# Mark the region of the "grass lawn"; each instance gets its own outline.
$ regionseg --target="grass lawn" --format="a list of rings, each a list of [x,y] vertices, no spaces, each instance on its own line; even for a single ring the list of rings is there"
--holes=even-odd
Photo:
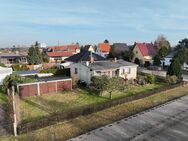
[[[7,96],[2,92],[2,88],[0,86],[0,105],[5,105],[7,102]]]
[[[34,133],[25,134],[18,136],[16,139],[21,141],[26,140],[44,141],[47,140],[66,140],[79,135],[96,128],[109,124],[113,122],[129,116],[136,113],[140,112],[150,107],[152,107],[165,102],[184,95],[187,95],[188,91],[188,85],[184,86],[186,87],[180,87],[170,90],[148,97],[138,100],[116,106],[96,113],[91,114],[87,116],[83,116],[67,121],[51,126],[32,132]],[[15,140],[14,136],[9,138],[4,138],[4,140]]]
[[[154,84],[148,84],[144,86],[130,86],[126,92],[114,92],[112,96],[114,98],[112,99],[117,99],[122,98],[128,96],[132,96],[143,92],[147,92],[152,90],[155,89],[163,87],[168,84],[164,83],[165,82],[157,82]],[[109,95],[107,94],[103,97],[107,97],[108,99]]]
[[[44,95],[39,97],[29,97],[25,99],[21,100],[20,109],[22,109],[21,116],[22,116],[22,120],[28,121],[33,120],[36,118],[41,118],[50,114],[58,112],[63,112],[67,110],[69,110],[73,108],[90,104],[96,103],[100,103],[108,101],[109,99],[95,95],[95,93],[86,90],[80,89],[76,89],[76,90],[59,93],[53,94]]]

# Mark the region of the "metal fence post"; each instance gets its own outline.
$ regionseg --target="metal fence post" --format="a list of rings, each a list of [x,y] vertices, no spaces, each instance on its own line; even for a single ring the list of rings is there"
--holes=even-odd
[[[13,85],[12,87],[12,100],[13,104],[12,102],[13,106],[13,124],[14,136],[17,136],[17,122],[16,113],[16,109],[15,96],[15,89]]]

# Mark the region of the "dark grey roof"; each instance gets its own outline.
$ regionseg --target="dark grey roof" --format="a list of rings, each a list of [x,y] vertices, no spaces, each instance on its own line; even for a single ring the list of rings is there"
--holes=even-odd
[[[27,55],[21,54],[7,53],[0,53],[0,58],[14,58],[27,57]]]
[[[172,58],[176,55],[177,51],[172,51],[164,58]]]
[[[130,46],[129,46],[125,43],[114,43],[113,45],[114,49],[117,49],[122,52],[129,51],[130,50]]]
[[[122,60],[118,60],[115,62],[110,60],[102,61],[97,61],[90,64],[89,65],[88,67],[93,70],[99,70],[110,69],[114,69],[119,68],[125,66],[137,66],[136,64],[129,62],[125,61],[121,59]],[[87,66],[86,63],[87,62],[82,62],[83,65]]]
[[[83,51],[70,57],[64,60],[68,61],[75,62],[78,63],[76,62],[86,61],[90,61],[91,52],[87,51]],[[107,60],[105,58],[97,54],[93,53],[92,54],[93,59],[94,57],[94,61],[98,61]]]

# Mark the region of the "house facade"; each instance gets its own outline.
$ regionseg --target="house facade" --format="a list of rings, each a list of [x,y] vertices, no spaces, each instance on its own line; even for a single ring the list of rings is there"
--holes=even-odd
[[[115,61],[105,60],[107,61],[102,61],[90,62],[86,61],[86,62],[75,63],[71,65],[71,76],[75,76],[76,75],[78,79],[84,81],[88,84],[92,83],[91,82],[91,78],[94,76],[99,76],[106,75],[110,77],[114,77],[116,76],[121,77],[125,79],[136,79],[137,75],[137,69],[138,65],[128,62],[127,62],[123,60],[113,60]]]
[[[0,62],[6,65],[7,66],[11,66],[13,64],[19,64],[17,63],[22,64],[27,64],[28,63],[27,60],[27,55],[23,54],[13,53],[0,53]]]
[[[148,66],[153,63],[153,58],[157,53],[157,49],[152,45],[154,44],[148,43],[136,43],[133,49],[133,52],[134,56],[132,60],[132,62],[133,62],[140,65]]]
[[[56,46],[48,47],[47,49],[47,53],[49,57],[50,63],[60,63],[66,59],[67,58],[71,56],[80,52],[80,49],[78,44],[72,44],[72,45]]]

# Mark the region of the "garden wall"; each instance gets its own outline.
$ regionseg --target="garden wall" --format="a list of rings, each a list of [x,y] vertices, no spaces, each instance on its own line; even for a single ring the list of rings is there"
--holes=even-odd
[[[19,94],[22,98],[32,96],[37,96],[51,93],[60,92],[66,90],[71,90],[72,88],[72,79],[62,79],[58,80],[46,81],[33,83],[21,84],[17,85],[18,92]]]

